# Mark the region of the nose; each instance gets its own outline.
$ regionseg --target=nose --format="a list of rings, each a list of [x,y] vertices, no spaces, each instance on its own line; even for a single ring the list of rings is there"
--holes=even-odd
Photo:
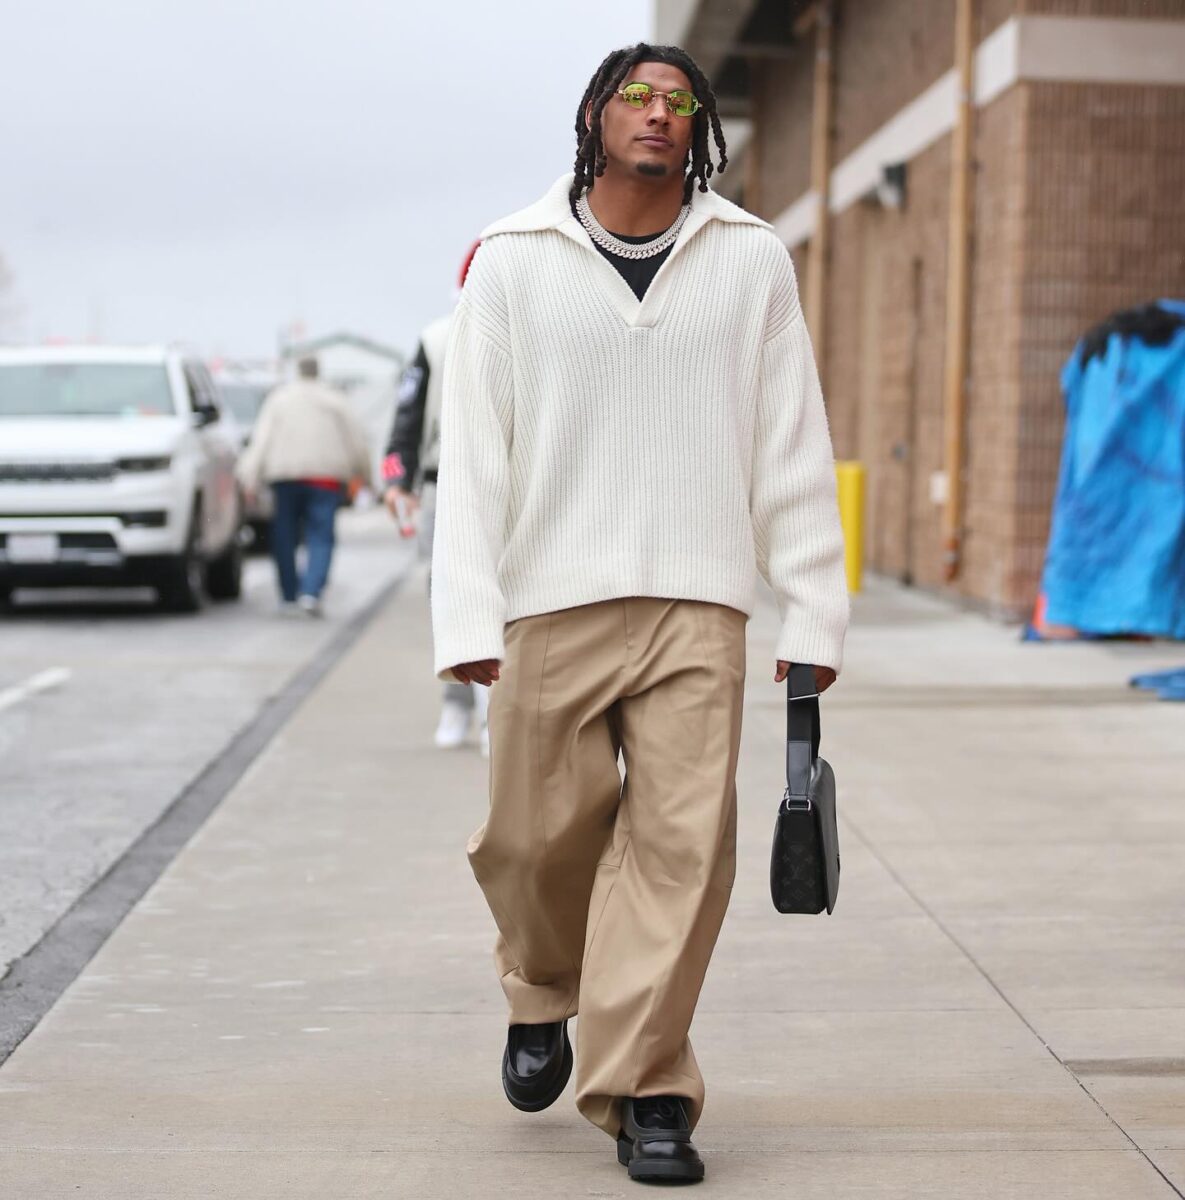
[[[646,110],[646,122],[649,127],[665,129],[669,126],[671,118],[666,99],[662,97],[655,97]]]

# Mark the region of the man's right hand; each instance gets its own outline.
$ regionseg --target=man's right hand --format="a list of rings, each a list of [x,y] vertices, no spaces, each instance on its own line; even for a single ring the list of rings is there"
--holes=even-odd
[[[500,660],[491,659],[457,665],[452,668],[453,674],[459,682],[466,684],[477,683],[488,687],[500,678]]]
[[[397,519],[404,517],[410,522],[418,513],[420,506],[420,500],[417,494],[393,486],[387,488],[383,495],[384,503],[391,515]]]

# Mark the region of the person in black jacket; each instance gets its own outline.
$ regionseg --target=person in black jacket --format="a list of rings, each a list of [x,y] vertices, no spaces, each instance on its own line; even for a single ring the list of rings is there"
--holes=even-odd
[[[384,504],[400,523],[402,536],[412,537],[418,523],[421,553],[430,560],[435,527],[435,498],[438,466],[443,367],[451,316],[434,321],[424,329],[415,355],[401,376],[394,420],[382,468]],[[445,684],[441,714],[434,741],[439,748],[456,748],[465,744],[476,716],[483,755],[488,753],[488,733],[485,727],[487,692],[458,683]],[[476,245],[465,259],[461,274],[462,286]]]

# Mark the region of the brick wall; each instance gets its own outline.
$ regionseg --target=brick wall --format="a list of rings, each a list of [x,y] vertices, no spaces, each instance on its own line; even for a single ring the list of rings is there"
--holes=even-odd
[[[1021,83],[976,113],[971,318],[963,567],[954,591],[996,614],[1018,617],[1030,609],[1039,583],[1063,433],[1059,372],[1082,332],[1117,308],[1185,291],[1185,95],[1184,88]],[[931,478],[944,467],[943,381],[950,138],[945,136],[908,163],[906,206],[898,212],[859,202],[834,217],[827,294],[827,341],[819,351],[836,454],[863,460],[868,468],[867,558],[871,568],[930,588],[942,588],[942,509],[931,497]],[[837,33],[836,162],[950,67],[953,49],[952,5],[938,0],[863,0],[847,5]],[[811,67],[809,38],[791,64],[767,63],[760,68],[757,113],[761,215],[773,217],[809,188]],[[1185,0],[981,0],[980,37],[1017,12],[1107,16],[1182,17]],[[805,281],[806,247],[794,251],[796,269]]]
[[[868,563],[873,569],[935,589],[943,584],[942,508],[931,496],[931,478],[944,468],[944,366],[950,138],[944,138],[909,164],[907,207],[897,212],[856,204],[834,218],[825,361],[829,414],[837,455],[862,459],[868,468]],[[972,300],[971,397],[969,401],[965,562],[957,590],[996,611],[1013,611],[1016,606],[1008,591],[1015,538],[1016,425],[1019,400],[1019,271],[1023,194],[1020,175],[984,172],[977,175],[977,207],[986,214],[977,231]],[[978,156],[1019,156],[1021,113],[1018,93],[998,99],[981,117]]]
[[[1185,294],[1185,88],[1079,85],[1043,83],[1022,85],[1027,109],[1023,275],[1021,290],[1020,398],[1015,506],[1017,552],[1011,592],[1019,599],[1035,592],[1039,578],[1063,428],[1063,407],[1057,377],[1082,332],[1115,310],[1161,297]]]
[[[954,29],[954,6],[950,0],[859,0],[841,7],[835,42],[834,58],[837,78],[843,82],[836,92],[834,135],[834,156],[837,162],[872,134],[883,122],[952,67]]]
[[[937,586],[941,576],[941,510],[930,500],[930,477],[943,465],[943,380],[946,283],[946,234],[949,187],[950,138],[944,138],[915,158],[909,165],[907,204],[901,212],[885,212],[879,221],[881,296],[879,302],[883,392],[876,398],[881,414],[872,473],[878,477],[875,492],[888,507],[876,536],[884,570],[925,586]]]
[[[810,188],[811,111],[813,87],[813,42],[809,38],[795,43],[790,60],[754,63],[751,68],[752,110],[757,116],[748,153],[756,153],[759,165],[759,182],[756,191],[746,189],[746,207],[767,218],[773,218]]]
[[[840,5],[835,46],[836,76],[844,81],[836,94],[833,153],[836,162],[877,129],[882,122],[950,69],[953,62],[953,7],[949,0],[859,0],[858,4]],[[746,193],[746,206],[766,217],[774,217],[809,189],[814,42],[810,35],[794,44],[787,59],[751,63],[753,112],[760,114],[755,124],[752,152],[760,158],[759,187]],[[982,0],[979,24],[981,38],[1017,11],[1022,0]]]
[[[831,255],[826,293],[826,346],[815,347],[829,403],[829,420],[837,457],[845,459],[858,457],[859,385],[859,366],[864,347],[861,294],[865,283],[862,268],[864,214],[861,206],[854,206],[833,218]]]
[[[943,464],[943,411],[942,388],[949,152],[947,137],[910,163],[908,204],[898,212],[858,203],[833,217],[831,258],[827,294],[826,344],[821,354],[830,424],[838,458],[860,458],[868,469],[867,557],[872,569],[928,586],[938,586],[941,573],[941,510],[930,500],[930,478]]]
[[[979,41],[985,37],[1011,16],[1015,15],[1023,8],[1024,0],[980,0],[979,9]]]
[[[1025,211],[1025,172],[1010,167],[1024,161],[1025,113],[1023,90],[1014,87],[976,114],[975,150],[980,169],[976,172],[973,198],[975,218],[972,264],[970,369],[964,499],[964,559],[958,590],[996,613],[1016,615],[1028,600],[1017,595],[1015,585],[1016,514],[1014,501],[1018,466],[1017,428],[1020,399],[1021,286]]]

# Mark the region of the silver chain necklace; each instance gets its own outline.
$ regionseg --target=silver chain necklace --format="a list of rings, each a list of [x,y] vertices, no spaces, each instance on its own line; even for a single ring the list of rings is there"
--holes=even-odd
[[[689,203],[683,205],[671,226],[652,240],[639,244],[624,241],[603,228],[593,214],[586,193],[578,198],[575,206],[578,219],[593,242],[613,255],[632,260],[641,260],[660,254],[674,244],[691,210]]]

